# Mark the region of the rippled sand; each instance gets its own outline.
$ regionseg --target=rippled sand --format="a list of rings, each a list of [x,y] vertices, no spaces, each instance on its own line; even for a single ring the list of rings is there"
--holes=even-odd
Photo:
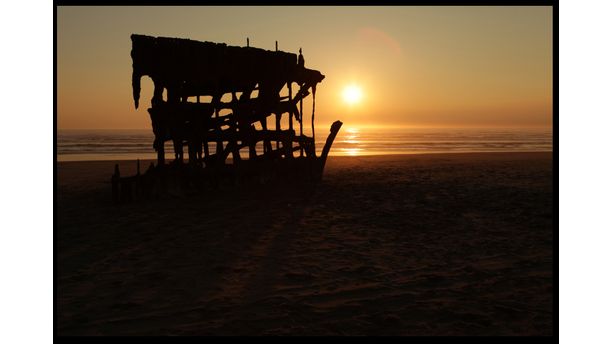
[[[114,162],[67,162],[58,164],[58,197],[56,205],[57,324],[58,334],[147,335],[250,335],[273,334],[306,335],[499,335],[553,335],[553,214],[552,153],[485,153],[354,157],[330,157],[323,182],[317,185],[230,187],[201,196],[112,206],[109,181]],[[121,162],[122,174],[135,172],[135,162]]]

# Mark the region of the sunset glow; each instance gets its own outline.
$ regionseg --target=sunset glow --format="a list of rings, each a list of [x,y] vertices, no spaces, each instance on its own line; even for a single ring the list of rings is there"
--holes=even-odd
[[[130,34],[185,38],[244,47],[248,36],[252,47],[273,51],[277,41],[279,50],[295,54],[302,48],[306,68],[319,70],[326,76],[317,89],[316,110],[318,125],[325,126],[337,119],[343,119],[347,125],[442,127],[549,127],[552,121],[552,9],[548,7],[355,7],[331,6],[281,7],[92,7],[58,7],[57,77],[58,129],[148,129],[151,123],[146,104],[135,111],[131,94]],[[153,97],[153,82],[148,78],[142,78],[142,104],[146,103]],[[286,22],[311,22],[316,23],[306,35],[300,26],[288,26]],[[312,113],[310,102],[304,102],[304,113]]]
[[[354,85],[349,85],[344,89],[342,94],[343,96],[344,101],[350,105],[353,105],[360,102],[362,98],[363,95],[361,90],[358,86]]]

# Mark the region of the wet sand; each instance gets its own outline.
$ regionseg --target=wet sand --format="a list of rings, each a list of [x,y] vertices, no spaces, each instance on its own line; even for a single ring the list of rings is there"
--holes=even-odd
[[[59,162],[55,234],[57,299],[57,329],[59,335],[542,335],[553,335],[553,214],[552,153],[473,153],[329,158],[323,181],[316,185],[228,187],[203,195],[119,205],[112,205],[109,180],[115,162]],[[122,175],[135,173],[135,162],[121,162]]]

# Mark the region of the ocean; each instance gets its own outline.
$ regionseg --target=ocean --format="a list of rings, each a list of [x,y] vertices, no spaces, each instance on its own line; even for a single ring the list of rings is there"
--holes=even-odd
[[[394,154],[450,153],[465,152],[541,152],[552,151],[552,133],[551,129],[531,128],[513,128],[509,129],[491,128],[375,128],[362,127],[356,128],[345,125],[340,129],[329,155],[348,156]],[[133,130],[59,130],[57,137],[57,161],[114,160],[156,159],[156,154],[152,146],[154,135],[150,129]],[[328,128],[315,129],[317,154],[320,153],[329,132]],[[174,155],[171,142],[166,142],[166,159],[173,159]],[[262,153],[262,146],[258,145],[258,154]],[[246,157],[246,148],[241,153]],[[311,136],[309,131],[304,133]],[[213,144],[210,151],[214,151]],[[187,155],[185,147],[185,160]]]

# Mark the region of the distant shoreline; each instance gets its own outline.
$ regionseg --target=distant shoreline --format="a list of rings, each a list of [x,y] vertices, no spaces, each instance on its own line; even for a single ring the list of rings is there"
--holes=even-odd
[[[329,157],[340,158],[374,158],[400,156],[423,156],[436,155],[434,156],[465,154],[524,154],[541,154],[552,153],[552,150],[544,150],[540,151],[480,151],[458,152],[422,152],[404,153],[375,154],[339,155],[330,153]],[[76,159],[64,160],[59,157],[61,157],[80,155],[82,154],[62,154],[56,156],[56,162],[60,163],[91,162],[96,162],[119,161],[126,162],[139,160],[142,162],[148,161],[155,162],[156,158],[144,158],[140,159],[136,157],[122,158],[94,159]],[[173,157],[167,157],[167,162],[173,161]],[[228,157],[228,161],[232,161],[231,157]],[[183,160],[187,163],[187,157]]]
[[[522,152],[548,152],[553,150],[551,133],[546,131],[502,130],[405,130],[393,131],[347,128],[338,133],[330,152],[330,156],[361,156],[406,154],[410,155],[455,153]],[[58,135],[56,155],[58,161],[114,161],[143,159],[157,159],[152,146],[153,138],[152,133],[136,132],[106,132],[108,133],[76,132]],[[323,141],[328,135],[324,132],[317,132],[317,154],[322,148]],[[165,142],[166,158],[174,158],[172,142]],[[263,154],[263,145],[259,144],[254,147],[258,155]],[[242,158],[247,158],[249,151],[245,148],[240,151]]]

